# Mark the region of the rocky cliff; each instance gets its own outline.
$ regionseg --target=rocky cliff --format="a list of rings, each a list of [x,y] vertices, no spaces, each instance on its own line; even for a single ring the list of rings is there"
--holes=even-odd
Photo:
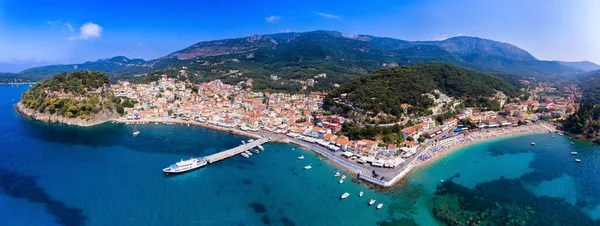
[[[119,116],[109,113],[99,113],[97,117],[84,119],[78,118],[70,118],[57,115],[56,114],[42,113],[39,112],[34,109],[30,109],[25,107],[20,102],[14,105],[15,111],[24,117],[33,119],[50,123],[58,123],[70,125],[86,127],[101,124],[117,118]]]

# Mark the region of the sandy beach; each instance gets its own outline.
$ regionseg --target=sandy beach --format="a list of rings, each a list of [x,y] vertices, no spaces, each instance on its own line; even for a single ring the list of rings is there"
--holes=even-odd
[[[506,127],[490,129],[485,129],[477,131],[465,133],[461,135],[438,142],[437,144],[427,148],[414,163],[414,168],[426,167],[442,159],[447,155],[468,146],[472,145],[497,139],[536,133],[543,133],[554,132],[553,128],[547,125],[541,124],[533,124],[535,125],[530,125],[515,127]]]

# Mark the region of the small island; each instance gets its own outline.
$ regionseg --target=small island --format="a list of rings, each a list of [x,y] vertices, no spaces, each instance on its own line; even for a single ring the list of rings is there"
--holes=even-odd
[[[85,126],[90,126],[100,124],[108,121],[119,116],[118,111],[123,111],[119,98],[115,98],[110,88],[110,80],[108,75],[104,73],[92,71],[79,71],[75,72],[58,74],[47,80],[38,83],[22,94],[20,102],[15,105],[16,111],[26,117],[35,119],[51,123],[61,123],[70,125]]]

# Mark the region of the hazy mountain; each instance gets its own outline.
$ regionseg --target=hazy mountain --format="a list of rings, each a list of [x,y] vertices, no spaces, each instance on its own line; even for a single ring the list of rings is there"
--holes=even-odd
[[[44,79],[60,73],[67,72],[67,73],[80,70],[93,70],[107,73],[113,76],[120,75],[132,75],[152,71],[153,69],[149,63],[142,59],[132,59],[122,56],[118,56],[106,59],[102,59],[92,62],[89,61],[81,64],[69,64],[53,65],[29,68],[17,74],[36,79]]]
[[[96,70],[106,72],[113,78],[124,78],[157,70],[175,76],[182,76],[177,72],[183,66],[189,68],[183,79],[198,80],[232,77],[229,73],[233,70],[238,70],[245,76],[252,77],[269,84],[270,75],[291,79],[309,79],[320,73],[327,73],[327,78],[315,85],[319,89],[325,89],[334,83],[343,83],[352,77],[361,76],[383,67],[400,66],[432,61],[449,63],[485,72],[504,73],[545,78],[568,75],[583,72],[582,70],[553,61],[540,61],[524,50],[510,44],[472,37],[456,37],[441,41],[419,41],[415,42],[365,35],[349,35],[334,31],[313,31],[300,33],[283,33],[210,41],[203,41],[155,60],[149,61],[119,57],[80,64],[46,66],[28,69],[20,73],[29,77],[46,78],[57,73],[78,70]],[[278,86],[286,86],[285,81],[278,81]]]
[[[600,70],[600,65],[598,65],[592,62],[588,61],[570,62],[560,61],[556,61],[559,63],[563,65],[573,67],[584,71],[587,72],[595,70]]]

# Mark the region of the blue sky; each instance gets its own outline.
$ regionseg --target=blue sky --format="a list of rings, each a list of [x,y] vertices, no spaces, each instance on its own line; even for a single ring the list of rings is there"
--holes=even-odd
[[[173,0],[158,2],[148,0],[142,1],[54,1],[0,0],[0,71],[17,71],[31,66],[64,63],[78,63],[121,55],[133,58],[154,59],[201,41],[289,31],[334,30],[351,34],[367,34],[409,40],[436,40],[460,35],[475,36],[514,44],[528,51],[540,59],[577,61],[586,59],[600,64],[600,12],[600,1],[590,0],[527,0],[509,0],[403,1],[399,0],[383,1],[378,0],[362,1],[225,1],[187,1]]]

